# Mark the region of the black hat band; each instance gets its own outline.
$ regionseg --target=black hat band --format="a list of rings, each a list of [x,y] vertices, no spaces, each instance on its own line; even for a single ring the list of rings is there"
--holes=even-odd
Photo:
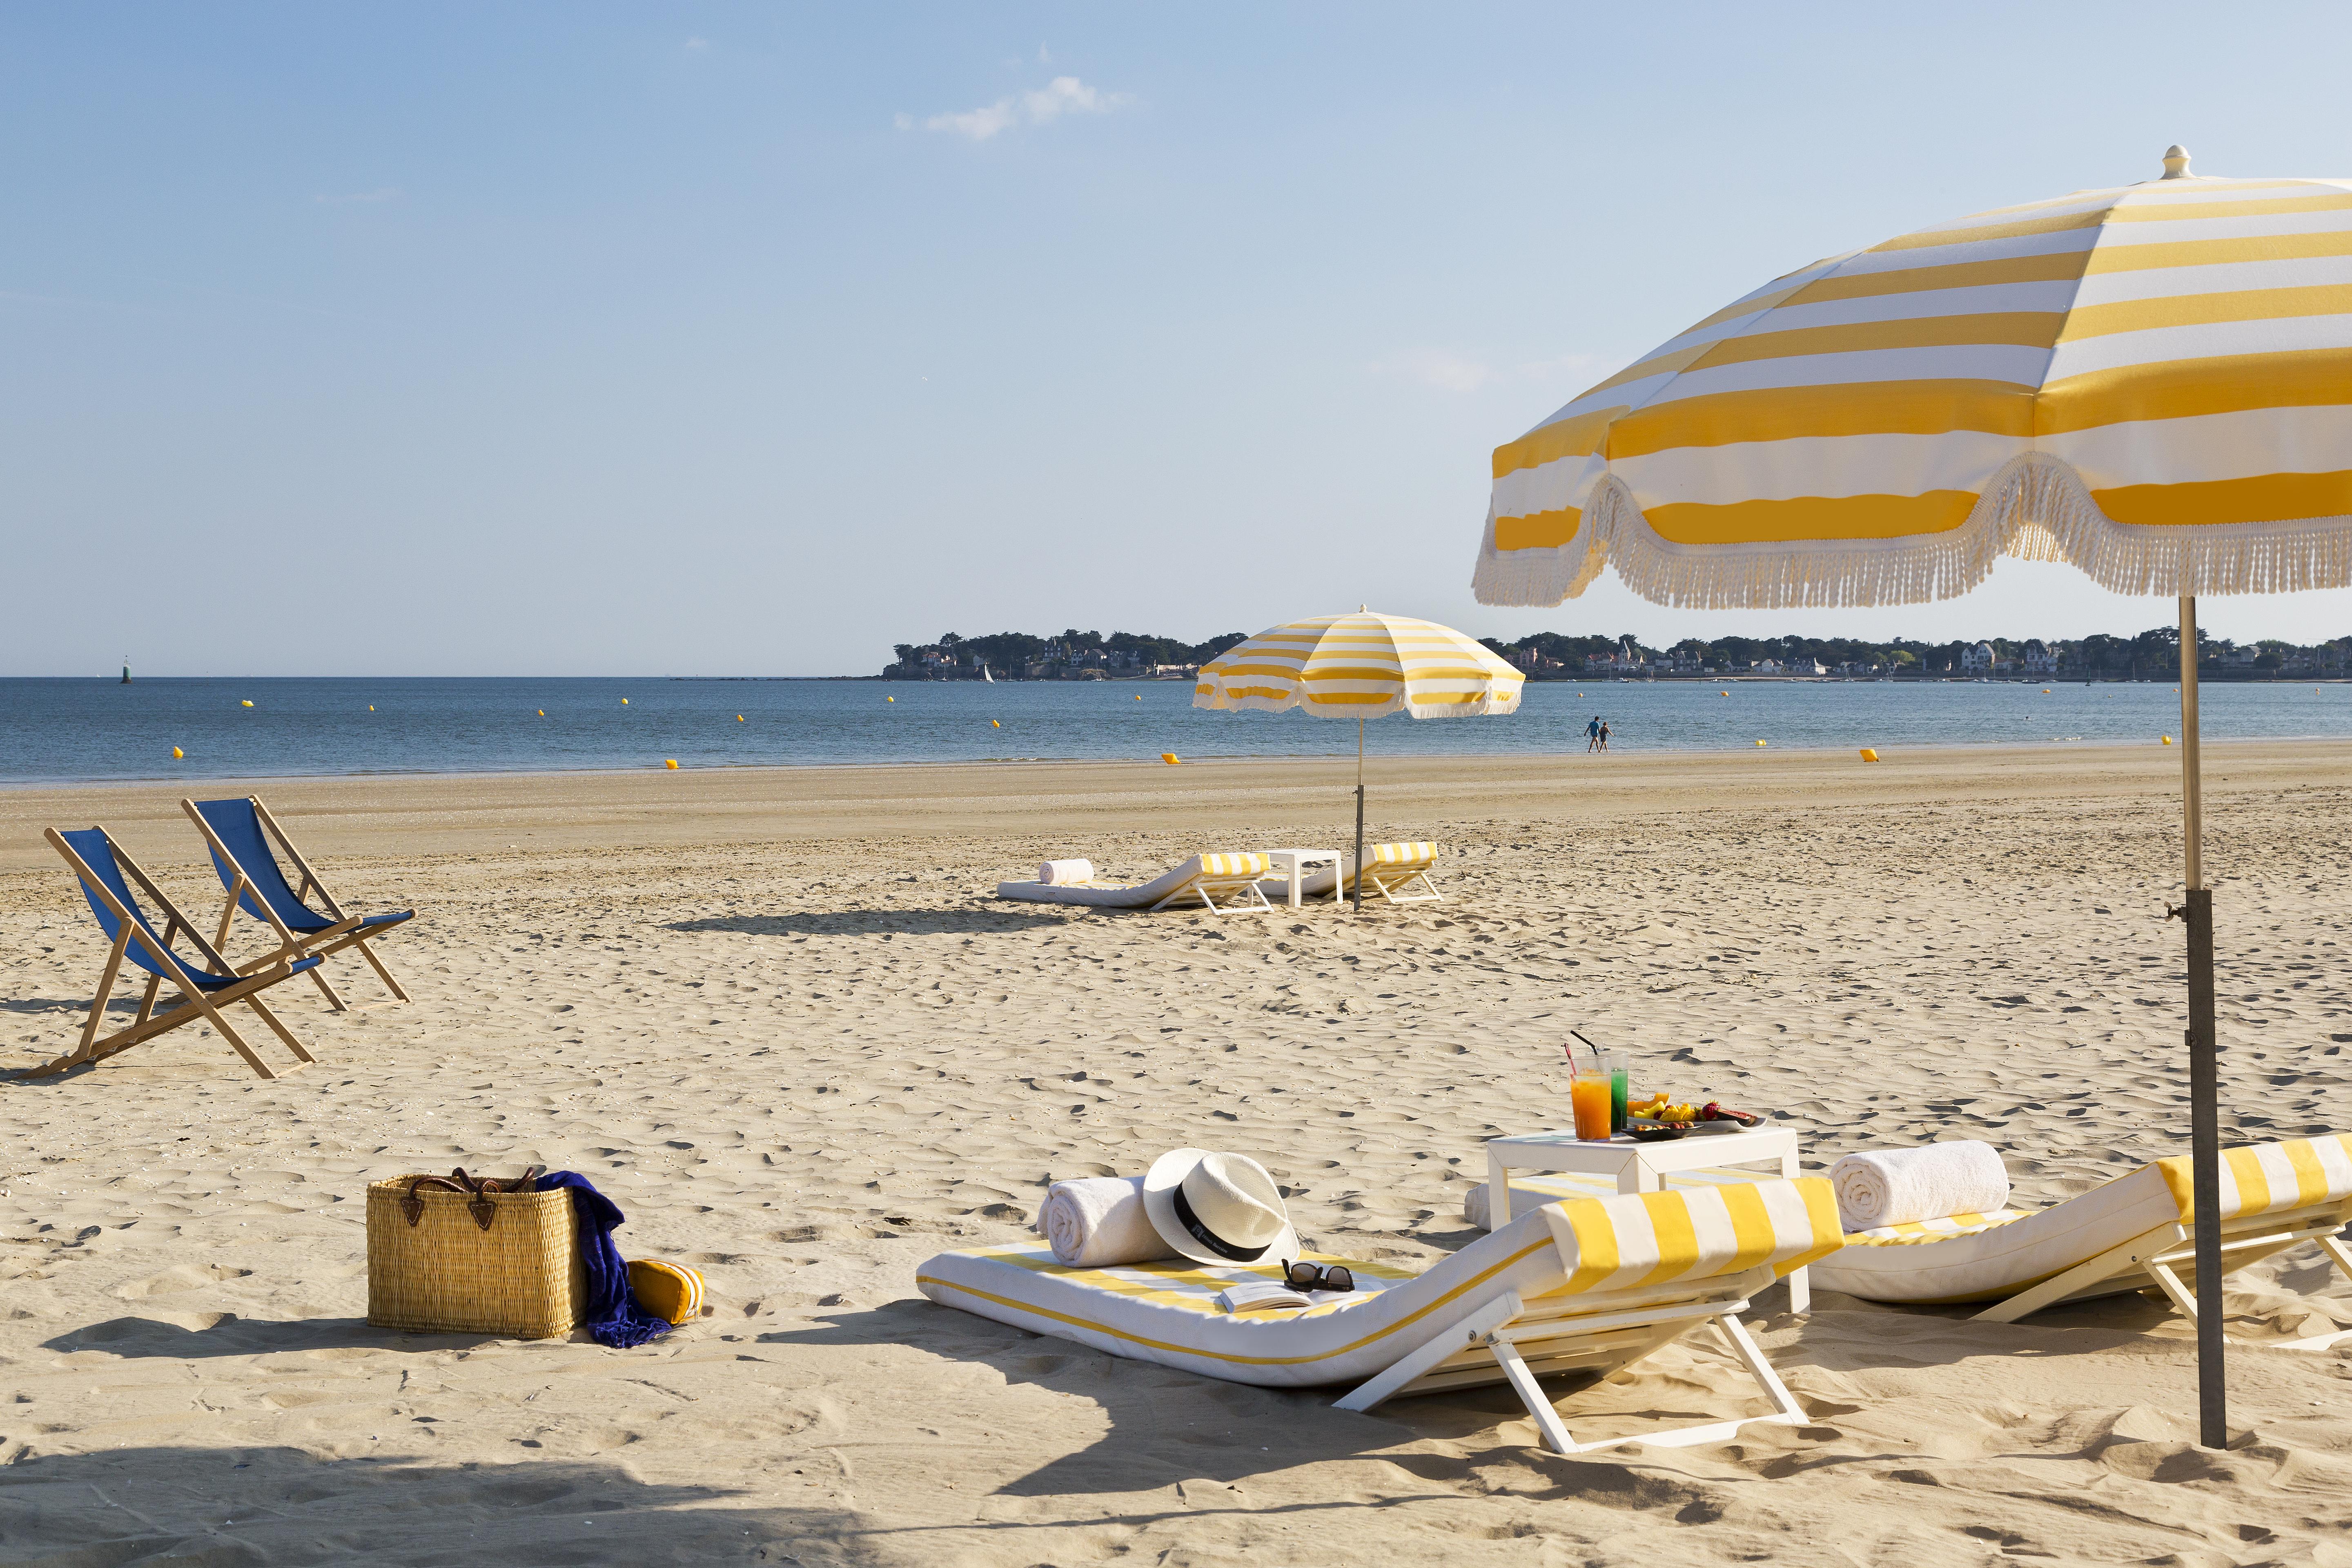
[[[1210,1230],[1199,1218],[1189,1204],[1180,1184],[1171,1190],[1176,1217],[1192,1237],[1221,1257],[1238,1262],[1253,1262],[1264,1256],[1271,1245],[1250,1247],[1240,1247],[1224,1240]]]

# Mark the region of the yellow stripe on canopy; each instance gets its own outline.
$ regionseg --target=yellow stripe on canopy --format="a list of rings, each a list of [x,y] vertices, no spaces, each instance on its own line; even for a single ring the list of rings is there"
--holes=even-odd
[[[1278,711],[1296,707],[1314,716],[1370,719],[1404,709],[1419,719],[1515,711],[1525,676],[1474,638],[1436,624],[1368,610],[1290,623],[1264,631],[1202,667],[1193,705],[1200,708]]]
[[[1598,384],[1493,455],[1490,503],[1473,587],[1487,605],[1558,605],[1612,565],[1636,593],[1677,607],[1760,608],[1908,604],[1968,591],[2005,554],[2069,561],[2117,593],[2191,595],[2352,586],[2352,179],[2209,179],[2185,175],[2185,157],[2167,178],[1977,214],[1798,269],[1726,306]]]

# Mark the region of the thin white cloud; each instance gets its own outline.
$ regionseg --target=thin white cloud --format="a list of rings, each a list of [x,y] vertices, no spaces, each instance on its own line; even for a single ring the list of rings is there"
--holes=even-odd
[[[701,37],[697,36],[688,37],[683,47],[688,52],[698,52],[708,50],[710,47],[709,41]]]
[[[1023,123],[1045,125],[1066,114],[1107,113],[1131,101],[1129,95],[1102,92],[1071,75],[1054,78],[1045,88],[1010,96],[971,110],[931,115],[919,122],[927,130],[950,132],[976,141],[985,141]],[[911,115],[896,115],[893,121],[900,130],[910,130],[917,123]]]
[[[314,195],[314,202],[320,205],[369,205],[387,203],[397,199],[404,194],[395,187],[382,187],[371,191],[336,195],[321,194]]]
[[[1370,366],[1375,374],[1407,376],[1434,389],[1455,394],[1470,394],[1499,383],[1528,381],[1572,384],[1599,366],[1596,355],[1570,354],[1549,360],[1501,366],[1478,358],[1443,349],[1420,349]]]

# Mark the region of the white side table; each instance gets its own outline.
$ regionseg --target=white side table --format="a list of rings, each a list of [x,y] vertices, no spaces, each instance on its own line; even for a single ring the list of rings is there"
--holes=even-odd
[[[1679,1140],[1642,1143],[1622,1134],[1604,1141],[1580,1141],[1571,1129],[1510,1136],[1487,1141],[1489,1229],[1498,1228],[1511,1218],[1507,1173],[1513,1169],[1585,1173],[1613,1177],[1620,1194],[1661,1191],[1663,1175],[1675,1172],[1723,1166],[1777,1165],[1779,1175],[1792,1179],[1800,1174],[1800,1144],[1794,1131],[1764,1127],[1727,1133],[1693,1133]],[[1810,1310],[1809,1271],[1800,1268],[1787,1277],[1791,1311]]]
[[[1332,849],[1290,847],[1269,850],[1267,856],[1276,870],[1284,873],[1287,879],[1287,907],[1294,910],[1301,908],[1302,874],[1308,866],[1329,864],[1337,870],[1342,859],[1341,852]]]

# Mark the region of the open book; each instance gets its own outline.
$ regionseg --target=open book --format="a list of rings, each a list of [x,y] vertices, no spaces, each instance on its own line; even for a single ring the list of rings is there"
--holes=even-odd
[[[1249,1281],[1231,1285],[1219,1295],[1217,1301],[1229,1313],[1258,1309],[1280,1309],[1303,1308],[1312,1304],[1311,1297],[1284,1283],[1274,1281]]]

